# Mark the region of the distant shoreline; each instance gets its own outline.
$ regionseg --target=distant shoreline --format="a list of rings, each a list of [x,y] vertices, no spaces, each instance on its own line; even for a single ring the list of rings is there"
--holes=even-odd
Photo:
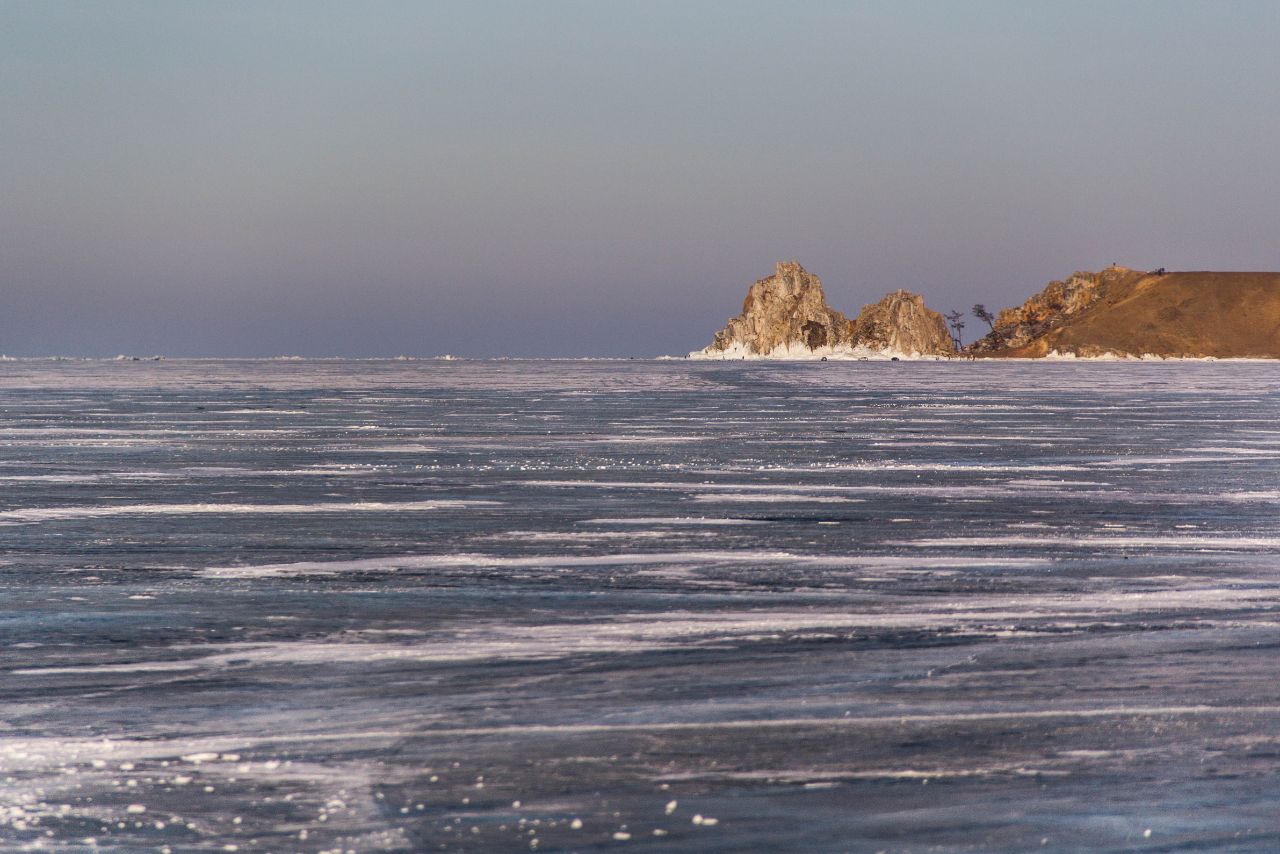
[[[667,355],[636,357],[592,356],[494,356],[484,357],[394,356],[164,356],[130,357],[56,356],[16,356],[0,355],[0,364],[96,363],[134,366],[143,364],[236,362],[247,363],[338,363],[342,362],[443,363],[570,362],[577,363],[602,362],[677,362],[721,365],[736,364],[769,365],[876,363],[1037,363],[1054,364],[1085,363],[1152,364],[1175,363],[1280,363],[1280,358],[1265,357],[1160,356],[1149,354],[1142,356],[1103,355],[1099,356],[1051,355],[1040,357],[1010,356],[927,356],[911,355],[866,357],[828,354],[801,356],[752,356],[725,358]]]

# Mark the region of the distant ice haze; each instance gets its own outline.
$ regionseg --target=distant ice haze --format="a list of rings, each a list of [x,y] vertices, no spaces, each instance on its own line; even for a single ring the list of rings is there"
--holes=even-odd
[[[1280,77],[1280,7],[1266,3],[850,4],[518,2],[341,5],[123,2],[96,5],[50,2],[0,5],[0,297],[0,351],[12,354],[335,355],[647,355],[688,352],[725,321],[745,288],[778,258],[798,257],[822,277],[832,304],[858,306],[898,287],[922,293],[939,309],[1014,305],[1052,279],[1115,261],[1137,268],[1278,270],[1273,224],[1280,218],[1273,81]]]

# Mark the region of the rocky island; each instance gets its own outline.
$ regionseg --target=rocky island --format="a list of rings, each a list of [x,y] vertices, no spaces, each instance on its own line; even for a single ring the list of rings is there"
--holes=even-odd
[[[775,275],[760,279],[749,288],[741,313],[730,320],[705,349],[689,354],[693,358],[726,359],[759,358],[906,358],[937,357],[955,354],[954,346],[942,315],[926,307],[922,297],[904,290],[893,291],[877,303],[865,307],[853,321],[827,304],[820,279],[804,269],[798,261],[777,263]]]
[[[741,313],[715,334],[711,344],[689,357],[710,359],[933,358],[960,356],[971,358],[1280,358],[1280,273],[1141,271],[1113,265],[1099,272],[1078,272],[1052,283],[1017,307],[1003,309],[993,318],[991,333],[958,351],[942,315],[926,306],[921,296],[904,290],[894,291],[850,319],[827,304],[820,279],[793,261],[778,263],[774,275],[759,280],[749,288]]]

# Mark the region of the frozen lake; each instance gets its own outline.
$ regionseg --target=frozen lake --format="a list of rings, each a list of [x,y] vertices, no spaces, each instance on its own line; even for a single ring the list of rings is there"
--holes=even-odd
[[[1130,851],[1280,851],[1280,365],[1260,363],[169,362],[0,362],[0,849],[215,851]]]

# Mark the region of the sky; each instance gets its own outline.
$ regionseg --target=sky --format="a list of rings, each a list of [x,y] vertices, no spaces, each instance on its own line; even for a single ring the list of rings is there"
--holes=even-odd
[[[829,303],[850,315],[894,288],[915,290],[936,310],[1016,305],[1054,279],[1117,262],[1134,268],[1280,270],[1280,4],[1269,2],[877,2],[523,2],[233,2],[0,0],[0,352],[10,355],[329,356],[652,356],[700,349],[740,306],[748,285],[791,258],[822,278]]]

